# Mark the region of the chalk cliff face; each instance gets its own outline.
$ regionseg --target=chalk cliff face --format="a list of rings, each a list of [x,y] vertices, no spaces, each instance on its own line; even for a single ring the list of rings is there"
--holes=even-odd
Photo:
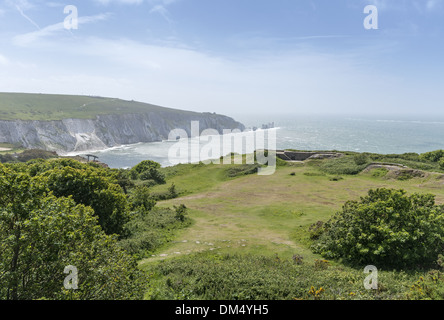
[[[98,115],[95,119],[69,119],[49,121],[0,120],[0,142],[19,144],[26,148],[38,148],[62,153],[76,151],[95,150],[127,144],[132,144],[142,142],[150,142],[166,140],[172,129],[184,129],[191,137],[191,121],[198,121],[200,130],[214,129],[221,133],[225,129],[237,129],[244,130],[245,128],[242,124],[226,116],[208,113],[157,111],[135,114]]]

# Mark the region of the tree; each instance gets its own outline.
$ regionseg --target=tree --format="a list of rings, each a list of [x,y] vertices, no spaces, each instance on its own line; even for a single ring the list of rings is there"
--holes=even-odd
[[[157,184],[165,184],[165,178],[164,174],[159,171],[160,167],[161,167],[159,163],[150,160],[146,160],[141,162],[135,166],[131,170],[131,175],[134,180],[138,178],[142,180],[153,180]]]
[[[137,186],[133,191],[133,192],[130,199],[131,199],[132,208],[133,210],[140,209],[145,213],[149,211],[156,205],[156,201],[150,197],[150,192],[148,187],[144,186]]]
[[[72,196],[73,200],[78,204],[83,204],[92,208],[99,219],[99,223],[107,234],[120,234],[124,225],[129,219],[126,197],[122,189],[111,176],[107,176],[102,173],[102,170],[88,166],[79,169],[68,166],[65,167],[52,169],[44,172],[41,176],[45,177],[48,188],[53,192],[56,197],[65,197]]]
[[[98,224],[98,219],[91,208],[76,204],[73,199],[64,197],[57,198],[45,188],[45,179],[38,176],[33,178],[26,174],[12,170],[0,164],[0,300],[35,299],[139,299],[143,297],[145,278],[138,268],[135,260],[119,248],[115,237],[106,235]],[[63,287],[65,277],[64,270],[69,265],[75,266],[79,272],[79,283],[78,290],[68,290]]]
[[[140,174],[145,171],[151,169],[158,169],[162,166],[160,164],[154,161],[150,160],[145,160],[143,161],[142,161],[132,168],[131,171],[134,171]]]
[[[325,224],[325,231],[313,247],[314,251],[330,258],[341,258],[348,262],[356,264],[372,264],[377,266],[394,267],[408,267],[433,263],[441,252],[444,244],[444,212],[443,207],[435,205],[434,195],[428,194],[413,194],[408,196],[404,190],[398,190],[381,188],[369,191],[367,196],[363,197],[360,201],[348,201],[338,213]]]

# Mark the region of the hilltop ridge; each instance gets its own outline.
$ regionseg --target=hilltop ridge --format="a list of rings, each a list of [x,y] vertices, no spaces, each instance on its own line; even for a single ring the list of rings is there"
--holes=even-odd
[[[11,93],[0,93],[0,143],[7,143],[21,146],[25,148],[37,148],[50,151],[67,152],[103,149],[120,145],[131,144],[142,142],[152,142],[166,140],[172,129],[183,129],[191,135],[191,121],[199,121],[200,130],[215,129],[221,133],[225,129],[245,129],[244,125],[230,117],[208,112],[202,113],[162,107],[145,103],[118,99],[84,96],[33,94]]]

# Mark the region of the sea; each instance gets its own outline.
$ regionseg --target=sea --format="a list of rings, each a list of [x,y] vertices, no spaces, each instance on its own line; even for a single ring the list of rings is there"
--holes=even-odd
[[[237,149],[233,147],[233,152],[242,153],[248,153],[253,148],[259,149],[274,146],[277,150],[290,149],[313,151],[324,151],[328,150],[365,152],[385,154],[422,153],[440,149],[444,149],[444,115],[439,116],[423,115],[330,115],[317,114],[303,115],[287,114],[282,115],[246,114],[230,115],[248,128],[245,132],[231,134],[231,136],[252,134],[257,138],[258,134],[265,139],[262,146],[254,142],[254,146],[246,146],[257,139],[244,139],[243,147]],[[160,163],[163,167],[181,163],[193,162],[191,145],[199,146],[199,160],[215,159],[222,155],[225,149],[220,148],[220,154],[215,152],[211,141],[222,141],[222,136],[215,136],[211,138],[198,137],[180,140],[180,144],[189,146],[188,152],[180,148],[178,141],[166,141],[119,146],[107,149],[77,153],[79,155],[94,154],[111,168],[130,168],[144,160],[152,160]],[[261,127],[265,125],[274,124],[273,128]],[[273,139],[274,143],[269,143],[268,137]],[[254,126],[259,129],[253,131]]]

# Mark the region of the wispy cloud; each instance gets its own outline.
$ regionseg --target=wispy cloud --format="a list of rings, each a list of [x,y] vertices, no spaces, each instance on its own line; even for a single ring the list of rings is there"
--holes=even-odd
[[[164,19],[166,21],[171,25],[172,23],[173,25],[173,20],[171,19],[169,11],[167,10],[165,6],[161,5],[156,5],[150,10],[150,14],[156,13],[161,15]]]
[[[14,1],[8,1],[9,4],[14,6],[21,15],[23,17],[32,24],[38,29],[40,29],[40,26],[32,19],[26,14],[25,14],[24,10],[26,10],[30,8],[32,8],[32,6],[28,1],[24,0],[18,0]]]
[[[18,35],[13,38],[13,42],[15,45],[24,46],[28,45],[42,38],[48,37],[62,31],[67,31],[64,26],[64,22],[60,22],[43,28],[36,31],[24,34]],[[110,15],[109,13],[99,14],[99,15],[79,17],[78,22],[79,26],[83,24],[94,23],[94,22],[106,20]]]

